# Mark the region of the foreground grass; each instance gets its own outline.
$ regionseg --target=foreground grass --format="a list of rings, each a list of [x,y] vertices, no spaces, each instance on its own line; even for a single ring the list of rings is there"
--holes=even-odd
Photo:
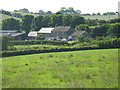
[[[3,88],[117,88],[118,86],[118,50],[116,49],[104,49],[102,50],[88,50],[82,51],[62,52],[52,53],[36,54],[28,55],[9,57],[3,58],[2,68],[3,70],[2,74],[3,76],[2,81]]]

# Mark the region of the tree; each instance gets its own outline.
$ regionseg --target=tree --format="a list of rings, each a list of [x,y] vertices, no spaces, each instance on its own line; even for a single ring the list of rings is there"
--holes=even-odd
[[[97,14],[93,13],[92,16],[96,15]]]
[[[42,26],[45,27],[50,27],[51,18],[50,15],[47,15],[43,16],[42,22]]]
[[[50,26],[55,27],[57,24],[57,15],[56,14],[52,14],[51,16],[50,14],[51,19],[50,22]]]
[[[2,36],[2,50],[6,50],[14,48],[13,47],[13,45],[11,41],[12,39],[12,37],[8,36]]]
[[[86,24],[79,24],[81,25],[77,25],[75,28],[76,30],[80,30],[90,32],[90,29],[88,25]]]
[[[40,11],[38,12],[40,15],[44,15],[46,13],[42,10],[38,10]]]
[[[89,26],[93,26],[97,25],[98,21],[98,20],[85,19],[85,24],[88,24]]]
[[[109,35],[114,35],[118,37],[120,37],[120,23],[115,24],[111,25],[107,32]]]
[[[79,16],[74,16],[72,20],[72,25],[70,26],[74,27],[80,24],[84,24],[85,22],[84,23],[84,18]]]
[[[32,22],[31,29],[32,30],[38,31],[41,27],[42,29],[43,24],[42,19],[43,21],[43,17],[44,16],[40,15],[36,17],[35,17]]]
[[[29,13],[28,9],[24,8],[19,10],[18,11],[18,12],[27,13]]]
[[[97,15],[101,15],[98,11]]]
[[[63,25],[66,26],[71,26],[73,19],[72,21],[73,17],[72,15],[65,15],[63,18]]]
[[[91,31],[92,38],[93,37],[102,36],[106,36],[107,34],[107,30],[108,30],[110,25],[108,24],[104,24],[104,25],[97,27],[93,28]]]
[[[20,21],[13,18],[8,18],[10,19],[6,19],[2,21],[2,29],[5,30],[20,30]]]
[[[27,34],[28,34],[31,28],[32,21],[34,17],[33,15],[26,15],[22,17],[22,22],[23,20],[22,25],[22,31],[23,29],[26,33]]]
[[[53,13],[50,11],[48,11],[44,14],[49,15]]]

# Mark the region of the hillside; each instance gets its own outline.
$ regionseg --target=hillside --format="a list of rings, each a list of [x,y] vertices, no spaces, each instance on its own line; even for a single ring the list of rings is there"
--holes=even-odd
[[[118,88],[118,49],[103,49],[99,50],[89,50],[79,51],[65,52],[49,53],[39,54],[25,55],[19,56],[7,57],[2,59],[2,82],[3,88]]]
[[[10,18],[14,18],[21,21],[21,19],[19,18],[13,17],[8,15],[2,14],[0,12],[0,30],[2,27],[1,23],[2,25],[2,20],[4,20]]]
[[[98,15],[94,15],[96,16],[82,16],[86,19],[95,19],[102,20],[106,20],[106,21],[110,19],[113,19],[118,18],[118,15],[109,15],[111,16],[105,15],[100,15],[102,16]]]

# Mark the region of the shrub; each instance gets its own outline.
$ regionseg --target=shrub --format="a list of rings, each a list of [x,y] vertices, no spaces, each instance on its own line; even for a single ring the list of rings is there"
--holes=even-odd
[[[98,46],[101,48],[120,48],[120,38],[114,38],[116,39],[103,40],[97,42]]]

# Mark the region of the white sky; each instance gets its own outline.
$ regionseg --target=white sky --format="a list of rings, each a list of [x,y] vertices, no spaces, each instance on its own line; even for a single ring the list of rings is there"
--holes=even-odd
[[[11,11],[18,10],[23,8],[27,8],[30,12],[38,12],[40,10],[47,11],[49,10],[53,12],[58,12],[56,11],[60,10],[61,7],[72,7],[76,10],[79,9],[77,10],[81,10],[82,13],[94,13],[101,12],[99,13],[110,12],[114,12],[118,11],[118,3],[120,0],[1,0],[0,3],[0,9]]]

